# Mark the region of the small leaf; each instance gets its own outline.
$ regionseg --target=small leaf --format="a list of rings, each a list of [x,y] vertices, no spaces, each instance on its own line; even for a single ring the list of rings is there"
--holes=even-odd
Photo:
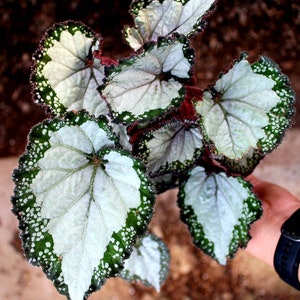
[[[20,165],[13,175],[16,187],[13,199],[14,212],[18,215],[23,232],[22,239],[27,258],[34,264],[41,265],[48,277],[52,279],[60,292],[68,296],[73,300],[82,300],[85,296],[100,288],[106,279],[118,273],[134,242],[146,230],[152,211],[154,198],[151,184],[144,175],[144,168],[140,162],[130,157],[128,153],[114,148],[116,140],[105,118],[93,119],[85,113],[67,115],[65,119],[56,119],[45,122],[33,128],[31,132],[27,151],[20,160]]]
[[[264,129],[271,122],[268,113],[273,109],[282,101],[274,90],[276,83],[273,79],[260,74],[255,73],[247,60],[243,58],[239,61],[225,74],[219,78],[213,88],[204,92],[203,101],[198,102],[196,109],[198,113],[202,116],[202,125],[208,139],[212,141],[216,149],[217,155],[223,155],[228,158],[237,160],[241,158],[249,152],[251,148],[257,149],[259,140],[265,139],[267,135]]]
[[[192,51],[186,39],[181,38],[177,40],[170,39],[161,41],[157,44],[151,44],[147,50],[141,54],[120,62],[120,66],[111,68],[106,82],[101,88],[101,92],[108,103],[113,116],[117,120],[127,124],[139,120],[148,120],[163,114],[175,106],[177,106],[184,100],[184,89],[183,85],[180,81],[189,79],[194,56]]]
[[[187,223],[195,244],[204,251],[222,264],[226,264],[226,258],[234,255],[239,246],[246,246],[249,239],[248,231],[250,224],[259,218],[261,214],[261,209],[260,202],[251,191],[251,185],[239,177],[227,177],[225,173],[213,174],[207,174],[203,167],[195,167],[190,173],[186,180],[181,183],[179,195],[179,204],[182,209],[181,214],[183,221]]]
[[[175,33],[189,36],[200,30],[204,27],[204,23],[203,18],[215,1],[195,0],[176,1],[172,0],[166,0],[160,1],[156,0],[150,1],[145,1],[139,0],[132,3],[131,12],[134,17],[135,28],[125,27],[125,38],[129,44],[134,50],[138,50],[144,44],[150,41],[157,41],[159,37],[168,37]]]
[[[168,173],[179,173],[184,171],[194,163],[196,159],[200,157],[203,149],[203,138],[199,128],[198,124],[186,124],[183,122],[173,120],[175,121],[165,124],[161,127],[144,135],[138,144],[138,149],[137,151],[144,161],[149,171],[150,177],[154,177]]]
[[[141,239],[136,246],[128,259],[125,261],[124,268],[121,273],[121,277],[129,281],[137,281],[143,283],[144,285],[153,287],[159,292],[161,286],[167,277],[169,272],[169,268],[170,256],[167,246],[157,237],[151,234],[148,234]]]
[[[104,76],[104,67],[99,60],[93,57],[93,52],[99,50],[100,44],[102,39],[87,27],[79,22],[68,21],[63,23],[58,23],[48,30],[40,44],[38,49],[34,55],[35,62],[31,76],[31,80],[36,101],[47,105],[56,116],[61,116],[64,112],[73,110],[77,111],[85,109],[92,115],[98,116],[107,112],[107,106],[97,91],[97,87],[103,82]]]

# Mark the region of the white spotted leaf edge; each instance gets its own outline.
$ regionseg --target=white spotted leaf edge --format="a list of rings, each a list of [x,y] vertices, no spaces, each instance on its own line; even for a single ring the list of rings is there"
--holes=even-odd
[[[239,246],[246,246],[249,239],[249,235],[248,231],[252,222],[258,219],[261,214],[261,207],[260,202],[252,192],[250,184],[239,177],[229,177],[224,173],[207,174],[204,168],[199,166],[192,169],[187,179],[181,183],[179,197],[179,203],[182,210],[181,215],[183,221],[187,223],[195,244],[221,264],[226,264],[227,258],[233,256],[237,250]]]
[[[147,229],[149,217],[152,213],[154,197],[151,184],[144,174],[144,167],[140,162],[130,157],[127,152],[113,148],[115,141],[105,120],[91,119],[85,112],[64,121],[56,119],[41,124],[33,129],[27,153],[21,159],[19,168],[14,173],[14,180],[17,187],[13,198],[14,210],[20,218],[24,232],[24,247],[30,262],[42,266],[47,275],[52,279],[60,292],[67,295],[73,300],[81,300],[95,289],[95,283],[99,289],[107,278],[119,272],[126,254],[130,252],[134,241]],[[37,149],[42,149],[42,157],[36,157]]]
[[[153,41],[157,41],[159,37],[168,37],[175,33],[188,36],[202,29],[201,23],[204,16],[210,9],[215,1],[211,0],[193,0],[183,1],[165,0],[163,1],[153,0],[145,7],[143,7],[143,1],[136,1],[131,9],[134,19],[135,27],[126,26],[124,30],[125,38],[131,47],[135,50],[137,50],[143,46],[146,42]]]
[[[92,115],[98,116],[107,114],[107,106],[97,90],[97,87],[103,82],[104,76],[104,66],[99,59],[93,58],[93,52],[100,50],[101,37],[97,35],[86,26],[78,22],[70,21],[56,24],[48,30],[37,51],[34,56],[35,63],[31,77],[35,98],[38,102],[47,105],[58,117],[67,111],[78,111],[84,109]]]
[[[177,106],[183,101],[184,95],[184,87],[180,80],[188,80],[190,77],[190,72],[193,64],[194,54],[186,39],[182,38],[173,40],[164,40],[157,44],[151,44],[145,52],[128,59],[124,59],[117,67],[113,67],[109,70],[109,74],[104,84],[100,89],[102,95],[108,104],[114,118],[126,124],[136,121],[145,121],[162,115],[172,108]]]
[[[201,118],[204,130],[207,136],[214,144],[218,155],[223,155],[228,158],[233,159],[239,159],[246,155],[252,149],[258,149],[258,141],[267,137],[267,132],[263,129],[270,123],[268,113],[280,103],[281,99],[273,89],[276,83],[273,79],[267,77],[261,74],[257,74],[253,71],[249,62],[244,58],[238,62],[226,73],[219,78],[215,84],[212,90],[204,91],[203,100],[196,103],[196,109]]]

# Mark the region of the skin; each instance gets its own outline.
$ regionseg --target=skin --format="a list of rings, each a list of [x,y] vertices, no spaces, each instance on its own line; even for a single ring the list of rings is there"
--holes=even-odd
[[[257,196],[262,201],[263,211],[263,215],[259,220],[252,224],[250,232],[252,238],[249,242],[245,250],[249,253],[273,267],[273,259],[276,246],[280,237],[280,229],[285,220],[289,218],[300,206],[300,201],[287,190],[275,184],[260,180],[252,175],[251,175],[246,179],[250,181],[253,186],[253,190]]]

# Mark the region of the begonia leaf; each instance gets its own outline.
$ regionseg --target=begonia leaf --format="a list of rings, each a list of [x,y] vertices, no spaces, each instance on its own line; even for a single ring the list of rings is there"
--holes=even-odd
[[[187,224],[196,245],[219,262],[221,264],[226,264],[226,259],[233,256],[237,250],[239,246],[245,247],[249,239],[249,230],[251,223],[258,219],[261,214],[261,207],[260,202],[252,192],[250,184],[240,177],[229,177],[224,173],[207,173],[203,167],[198,166],[191,170],[191,171],[185,180],[180,183],[179,204],[181,208],[181,216],[183,220]]]
[[[135,281],[145,284],[143,285],[154,287],[158,291],[160,291],[161,286],[164,282],[169,272],[170,255],[167,246],[157,237],[151,234],[147,234],[138,242],[134,249],[129,258],[125,261],[124,268],[121,273],[121,277],[131,282]]]
[[[211,8],[215,1],[211,0],[185,0],[181,1],[167,0],[160,1],[156,0],[150,1],[145,1],[140,0],[132,2],[131,11],[134,18],[135,27],[126,26],[124,31],[126,40],[133,49],[137,50],[146,43],[152,41],[157,41],[161,37],[168,37],[175,33],[189,36],[201,30],[204,26],[204,17]]]
[[[23,244],[27,257],[31,263],[41,266],[48,277],[53,280],[59,291],[73,300],[80,300],[102,286],[106,279],[118,273],[137,238],[146,231],[152,212],[154,197],[151,183],[144,174],[144,166],[126,152],[115,147],[116,141],[107,120],[103,117],[97,119],[91,118],[87,113],[71,114],[62,119],[47,120],[33,128],[30,134],[27,152],[21,157],[19,167],[14,171],[15,193],[12,199],[14,213],[19,217]]]
[[[164,124],[159,128],[144,135],[139,142],[137,152],[146,164],[150,176],[154,177],[169,173],[178,174],[184,171],[194,163],[197,158],[199,158],[203,150],[203,138],[199,128],[198,124],[185,124],[184,122],[173,120],[172,122]]]
[[[114,119],[120,122],[127,124],[136,121],[146,121],[164,114],[170,109],[179,105],[184,100],[184,87],[182,81],[189,80],[194,57],[194,53],[190,47],[188,41],[184,38],[162,40],[158,43],[151,44],[147,50],[140,54],[124,60],[120,62],[119,66],[110,68],[107,79],[104,84],[100,89],[101,93],[108,103],[111,112]]]
[[[104,66],[99,59],[94,58],[93,51],[99,51],[102,38],[82,23],[71,21],[56,24],[47,31],[38,48],[34,55],[34,65],[31,76],[34,97],[37,102],[47,106],[54,115],[61,116],[67,111],[78,111],[84,109],[92,115],[98,116],[107,113],[107,106],[97,90],[97,87],[103,82],[104,76]]]
[[[251,149],[259,149],[261,141],[268,139],[271,133],[265,130],[267,126],[272,127],[272,120],[269,114],[283,101],[276,91],[276,81],[271,77],[255,71],[246,59],[242,58],[226,73],[221,75],[220,77],[212,88],[204,92],[202,101],[197,102],[196,109],[201,118],[203,129],[208,140],[212,141],[215,148],[215,154],[231,159],[238,160],[249,153]],[[277,129],[283,134],[286,127],[286,122],[282,125],[279,124]]]

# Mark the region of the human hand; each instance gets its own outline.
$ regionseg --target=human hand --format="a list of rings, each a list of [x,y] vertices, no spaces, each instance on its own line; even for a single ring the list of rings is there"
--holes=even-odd
[[[250,232],[251,238],[245,250],[249,253],[273,267],[273,260],[275,251],[281,232],[280,230],[282,225],[300,206],[300,201],[287,190],[275,184],[263,181],[252,175],[251,175],[246,179],[250,181],[253,186],[253,191],[262,202],[263,214],[260,219],[252,224]]]

